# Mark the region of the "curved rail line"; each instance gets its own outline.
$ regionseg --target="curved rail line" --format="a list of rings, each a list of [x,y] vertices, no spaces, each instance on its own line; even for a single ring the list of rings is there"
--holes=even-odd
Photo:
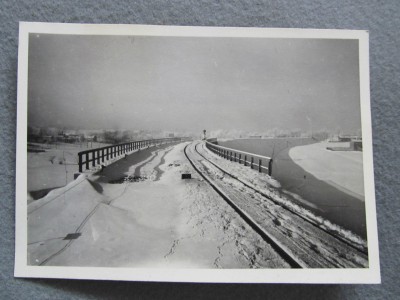
[[[270,235],[254,221],[252,217],[250,216],[233,202],[221,189],[214,184],[210,178],[201,171],[187,153],[187,148],[190,144],[185,146],[184,153],[186,157],[192,166],[206,182],[208,182],[213,189],[237,212],[250,227],[254,230],[268,243],[269,243],[276,252],[293,268],[304,268],[308,267],[303,261],[292,255],[288,249],[279,243],[275,238]],[[195,148],[196,152],[198,150]]]
[[[274,199],[258,189],[242,180],[236,176],[228,172],[215,163],[210,160],[198,151],[197,147],[199,143],[195,145],[195,150],[199,155],[218,169],[225,174],[229,176],[238,181],[255,192],[272,201],[276,204],[289,211],[302,219],[317,228],[323,231],[336,239],[337,239],[344,243],[348,246],[364,254],[368,255],[368,251],[364,249],[361,249],[355,246],[348,241],[341,237],[336,235],[329,231],[322,228],[316,223],[311,220],[306,218],[300,214],[295,211],[289,209],[284,206],[280,203],[275,200]]]

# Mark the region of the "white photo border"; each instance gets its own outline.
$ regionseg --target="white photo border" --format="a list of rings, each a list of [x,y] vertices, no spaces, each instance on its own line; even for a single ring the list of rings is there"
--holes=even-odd
[[[53,278],[143,281],[172,282],[254,283],[325,283],[346,284],[381,283],[380,270],[374,180],[369,82],[369,36],[367,31],[356,30],[258,28],[169,26],[147,25],[75,24],[52,23],[20,22],[19,35],[18,68],[17,123],[16,178],[16,205],[15,266],[14,277]],[[27,264],[27,203],[26,198],[27,182],[27,112],[28,68],[29,33],[47,34],[108,35],[206,37],[286,38],[299,39],[311,38],[316,39],[354,39],[359,41],[360,100],[362,127],[364,180],[369,267],[357,269],[242,269],[180,269],[77,267],[32,266]]]

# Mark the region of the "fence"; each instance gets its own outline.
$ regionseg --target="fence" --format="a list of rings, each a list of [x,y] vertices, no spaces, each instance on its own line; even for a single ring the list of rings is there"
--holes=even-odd
[[[137,149],[164,143],[170,143],[182,141],[188,138],[164,138],[162,139],[156,139],[139,141],[135,141],[108,146],[82,151],[78,153],[78,158],[79,172],[83,172],[83,166],[85,166],[87,171],[90,169],[90,162],[92,167],[94,167],[109,160],[126,154]]]
[[[228,160],[242,164],[242,162],[244,166],[250,166],[251,169],[257,169],[261,173],[266,173],[271,176],[272,172],[272,162],[273,162],[272,158],[251,153],[233,149],[214,144],[206,141],[206,146],[209,150],[222,157]]]

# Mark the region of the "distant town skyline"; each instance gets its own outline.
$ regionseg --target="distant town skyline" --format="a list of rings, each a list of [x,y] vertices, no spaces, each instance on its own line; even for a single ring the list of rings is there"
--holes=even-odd
[[[361,128],[359,82],[358,40],[302,39],[250,38],[163,37],[95,36],[31,34],[29,46],[28,99],[28,124],[41,127],[62,127],[80,129],[136,129],[201,132],[206,130],[240,130],[250,132],[266,132],[276,129],[299,129],[305,132],[325,129],[329,131],[358,132]]]

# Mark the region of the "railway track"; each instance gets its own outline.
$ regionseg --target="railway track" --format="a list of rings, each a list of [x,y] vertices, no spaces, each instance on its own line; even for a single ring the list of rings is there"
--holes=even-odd
[[[244,180],[232,174],[211,160],[205,157],[205,155],[200,153],[197,148],[198,148],[199,144],[195,144],[195,151],[206,160],[217,168],[225,174],[237,180],[249,188],[272,201],[277,204],[282,206],[287,209],[294,214],[298,216],[311,224],[324,231],[335,238],[340,240],[345,243],[349,246],[367,255],[368,255],[367,249],[364,245],[356,244],[353,242],[345,239],[345,238],[338,235],[320,226],[321,224],[316,221],[310,216],[305,216],[299,213],[295,210],[290,207],[287,207],[281,203],[277,201],[268,195],[258,188],[255,187]],[[204,149],[207,147],[203,147]]]
[[[193,142],[185,147],[184,152],[191,165],[210,185],[241,217],[247,223],[267,242],[271,245],[280,256],[293,268],[363,268],[368,267],[368,258],[366,254],[323,230],[296,214],[286,209],[258,191],[225,170],[206,157],[205,153],[200,153],[197,148],[201,142]]]

